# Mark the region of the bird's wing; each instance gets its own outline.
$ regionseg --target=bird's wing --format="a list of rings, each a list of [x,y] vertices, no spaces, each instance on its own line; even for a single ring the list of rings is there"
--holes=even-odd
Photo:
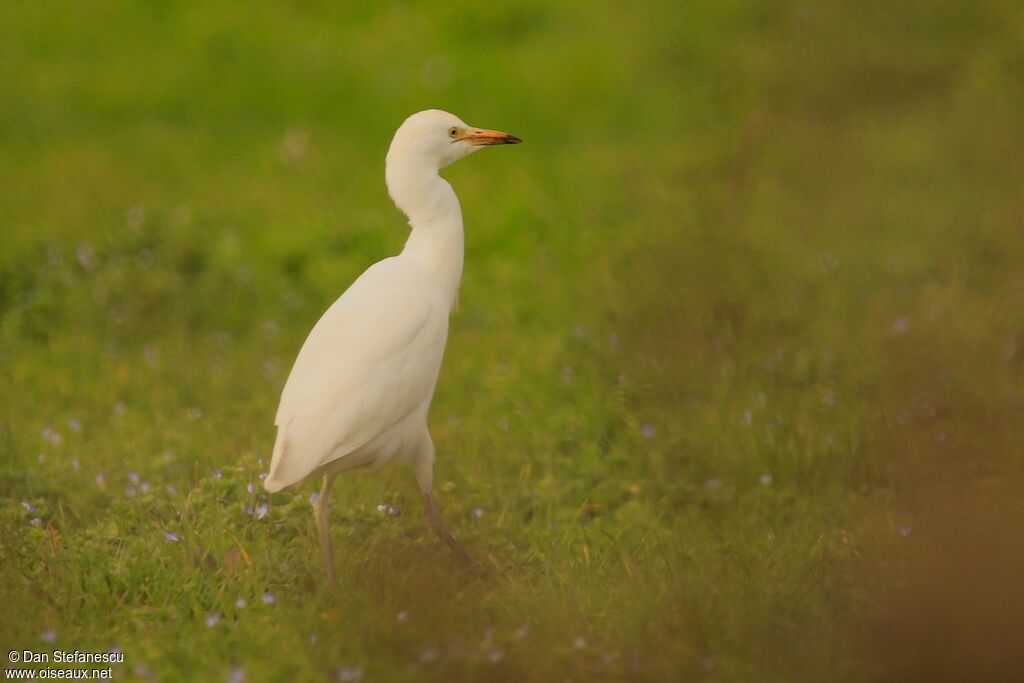
[[[410,285],[406,270],[399,268],[392,258],[372,266],[331,306],[310,333],[285,384],[275,422],[279,430],[266,486],[275,491],[298,482],[327,462],[359,448],[405,418],[432,396],[447,335],[447,313],[438,297]]]

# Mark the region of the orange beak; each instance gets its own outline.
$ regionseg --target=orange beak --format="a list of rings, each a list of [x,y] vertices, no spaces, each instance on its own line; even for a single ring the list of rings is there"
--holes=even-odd
[[[523,141],[519,138],[504,132],[484,129],[472,128],[468,128],[454,140],[464,140],[474,146],[487,146],[505,144],[518,144]]]

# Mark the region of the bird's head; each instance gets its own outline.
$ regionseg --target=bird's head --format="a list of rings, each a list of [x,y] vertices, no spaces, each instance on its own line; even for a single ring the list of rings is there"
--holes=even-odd
[[[408,117],[397,130],[390,146],[387,158],[389,168],[394,164],[414,166],[433,171],[437,171],[485,146],[520,143],[521,139],[507,133],[469,126],[455,115],[441,110],[432,109],[419,112]]]

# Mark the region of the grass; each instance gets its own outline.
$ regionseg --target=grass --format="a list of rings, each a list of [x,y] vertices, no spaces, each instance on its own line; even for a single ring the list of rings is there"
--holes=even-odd
[[[1024,160],[1024,16],[1015,2],[816,3],[433,3],[352,9],[314,1],[238,8],[231,3],[7,3],[0,11],[0,454],[0,590],[3,649],[123,650],[122,680],[631,681],[1007,680],[1024,668],[1017,640],[1022,624],[1024,406]],[[431,419],[441,511],[478,564],[465,569],[429,532],[408,470],[348,473],[335,486],[334,527],[339,587],[323,585],[307,489],[263,498],[258,484],[272,446],[275,403],[297,349],[320,313],[369,264],[400,249],[406,233],[383,188],[383,156],[393,130],[407,114],[432,105],[524,137],[526,145],[482,153],[449,169],[467,224],[467,268]]]

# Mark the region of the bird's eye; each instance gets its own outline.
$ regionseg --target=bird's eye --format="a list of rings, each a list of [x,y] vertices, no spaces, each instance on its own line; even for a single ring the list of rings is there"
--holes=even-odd
[[[451,127],[448,132],[448,133],[451,138],[455,138],[457,136],[458,132],[458,131],[457,127]]]

